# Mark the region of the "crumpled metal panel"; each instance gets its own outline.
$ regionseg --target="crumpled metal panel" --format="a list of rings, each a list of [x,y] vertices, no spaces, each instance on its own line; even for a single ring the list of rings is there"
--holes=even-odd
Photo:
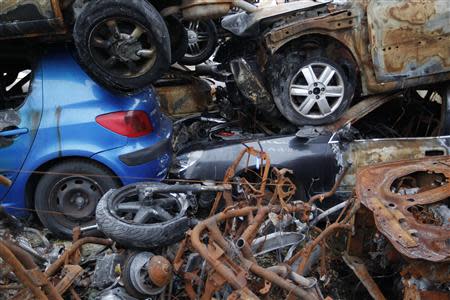
[[[348,171],[341,184],[339,190],[344,191],[352,191],[356,184],[357,170],[363,167],[387,162],[391,162],[408,159],[418,159],[437,154],[442,155],[450,155],[450,137],[433,137],[431,138],[406,138],[358,140],[349,144],[345,151],[339,149],[340,144],[336,142],[331,144],[339,165],[343,168],[349,161],[351,164]]]
[[[60,4],[60,0],[0,0],[0,39],[35,37],[52,34],[60,34],[65,33],[65,28]]]
[[[31,21],[33,20],[50,19],[55,18],[53,10],[51,1],[47,0],[1,0],[0,11],[0,21],[3,22]]]
[[[436,207],[447,207],[450,196],[450,156],[439,156],[441,157],[402,161],[377,165],[365,168],[358,172],[356,192],[358,197],[365,206],[373,212],[376,225],[379,231],[390,240],[391,244],[403,255],[410,258],[436,262],[450,261],[450,225],[443,214],[440,218],[436,214]]]
[[[450,8],[448,0],[428,0],[424,1],[414,0],[387,1],[383,0],[371,0],[367,9],[372,55],[377,80],[384,81],[396,80],[399,76],[416,77],[450,71]]]

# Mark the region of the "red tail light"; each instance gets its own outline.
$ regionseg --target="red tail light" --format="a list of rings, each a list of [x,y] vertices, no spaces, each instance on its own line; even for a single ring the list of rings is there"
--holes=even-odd
[[[116,133],[127,137],[134,138],[140,137],[148,134],[153,131],[153,126],[146,112],[142,111],[124,111],[122,112],[116,112],[98,116],[96,118],[96,122],[102,126]]]

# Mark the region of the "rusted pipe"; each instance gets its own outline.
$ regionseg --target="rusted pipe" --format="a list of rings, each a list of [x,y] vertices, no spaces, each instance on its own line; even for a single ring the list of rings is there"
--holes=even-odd
[[[241,238],[236,241],[236,246],[242,253],[245,258],[255,263],[256,263],[256,260],[249,245],[245,240]]]
[[[54,275],[58,270],[60,268],[63,266],[67,258],[68,258],[75,253],[75,251],[85,244],[98,244],[102,245],[109,246],[113,244],[113,241],[109,239],[105,239],[92,237],[87,237],[81,239],[77,241],[67,250],[46,270],[45,274],[50,277]]]
[[[310,288],[316,284],[316,282],[314,282],[292,271],[290,267],[286,265],[276,265],[278,266],[274,266],[267,268],[267,270],[275,273],[284,278],[289,278],[300,286],[304,288]]]
[[[319,236],[307,245],[303,250],[296,253],[288,262],[289,265],[292,265],[300,256],[302,259],[298,267],[297,272],[298,274],[303,275],[306,264],[310,256],[314,249],[319,243],[330,235],[339,230],[351,230],[352,226],[353,225],[347,224],[334,223],[328,227],[323,231],[321,232]]]
[[[17,245],[10,241],[3,241],[2,242],[14,255],[21,263],[24,267],[24,268],[29,270],[38,268],[37,264],[34,261],[32,256],[27,252],[23,249],[21,248]]]
[[[43,291],[39,287],[35,285],[33,281],[29,276],[28,272],[18,259],[14,255],[7,245],[2,241],[0,241],[0,257],[12,268],[14,273],[21,282],[30,289],[35,298],[39,300],[47,300],[47,298]]]
[[[242,235],[241,238],[245,240],[247,244],[251,244],[255,237],[261,225],[266,219],[269,212],[269,208],[267,207],[261,207],[257,212],[256,216],[254,217],[252,222],[250,223],[249,224],[247,228]]]
[[[192,245],[197,252],[204,258],[211,267],[219,273],[222,277],[226,279],[229,284],[235,289],[240,289],[244,287],[236,278],[234,272],[224,265],[219,261],[210,255],[207,247],[200,241],[200,236],[207,228],[206,222],[201,222],[196,225],[192,231],[191,236],[191,241]],[[215,217],[212,218],[216,219]]]
[[[294,294],[302,299],[321,299],[314,293],[312,293],[305,290],[284,279],[275,273],[267,270],[256,264],[251,264],[250,269],[251,272],[260,277],[271,282],[289,292]]]
[[[331,190],[325,193],[316,195],[312,197],[309,199],[308,204],[312,205],[313,204],[317,201],[319,200],[322,201],[327,198],[332,196],[336,193],[337,189],[340,185],[348,170],[348,168],[345,168],[341,174],[340,174],[333,187]]]

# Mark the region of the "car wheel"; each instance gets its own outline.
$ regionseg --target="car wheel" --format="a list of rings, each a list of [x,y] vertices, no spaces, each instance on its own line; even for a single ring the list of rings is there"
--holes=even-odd
[[[98,82],[108,88],[128,92],[136,92],[148,87],[152,82],[156,80],[169,68],[171,60],[170,40],[167,27],[163,19],[156,9],[146,1],[132,0],[103,0],[101,1],[90,1],[83,9],[76,21],[74,29],[74,39],[80,61],[88,73]]]
[[[184,57],[179,60],[180,63],[187,65],[197,65],[202,63],[211,57],[215,50],[217,46],[218,40],[217,31],[215,23],[211,20],[199,20],[201,21],[184,22],[187,31],[188,37],[188,48]]]
[[[342,67],[330,59],[320,56],[307,59],[302,58],[301,54],[295,53],[291,53],[286,57],[284,62],[276,65],[272,70],[272,78],[271,83],[274,100],[278,108],[285,118],[294,124],[299,125],[321,125],[330,123],[340,118],[349,106],[355,91],[355,84],[350,82]]]
[[[142,183],[129,185],[117,190],[110,191],[102,198],[97,206],[96,212],[96,216],[98,227],[104,234],[118,243],[132,248],[149,249],[171,245],[183,239],[190,225],[190,220],[186,215],[189,204],[185,194],[164,193],[163,191],[168,185],[161,183]],[[139,198],[141,186],[144,186],[160,188],[161,192],[154,192],[147,198],[141,202]]]
[[[82,160],[70,160],[57,165],[49,169],[48,171],[40,180],[35,191],[35,206],[37,214],[43,225],[56,235],[63,238],[70,238],[72,235],[72,229],[77,226],[91,225],[95,224],[95,210],[98,202],[104,193],[110,189],[119,187],[119,183],[113,178],[113,174],[105,168],[93,162]]]
[[[123,284],[127,292],[132,296],[137,299],[147,299],[158,296],[164,291],[166,287],[158,287],[152,284],[149,277],[148,264],[149,260],[153,257],[153,254],[149,252],[136,252],[128,255],[125,261],[122,274],[122,278]]]

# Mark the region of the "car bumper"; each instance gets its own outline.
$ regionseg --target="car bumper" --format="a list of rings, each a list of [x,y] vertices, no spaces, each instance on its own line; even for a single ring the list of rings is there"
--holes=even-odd
[[[130,139],[127,145],[125,146],[99,153],[91,157],[93,159],[109,167],[120,180],[123,185],[131,184],[142,181],[160,181],[166,178],[167,174],[172,162],[172,147],[171,143],[172,137],[172,125],[170,119],[163,118],[158,131],[143,139]]]
[[[164,139],[149,147],[119,156],[120,161],[129,166],[136,166],[148,163],[154,160],[156,160],[163,155],[167,153],[171,153],[172,149],[171,140],[169,139]]]

